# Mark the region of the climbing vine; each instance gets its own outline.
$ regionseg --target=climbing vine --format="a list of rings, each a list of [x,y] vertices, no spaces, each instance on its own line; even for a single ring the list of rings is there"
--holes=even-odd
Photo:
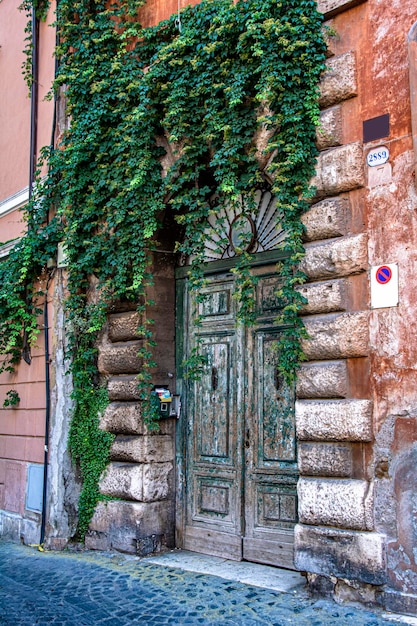
[[[25,42],[25,47],[24,51],[25,55],[25,59],[22,65],[23,75],[29,88],[31,88],[32,82],[32,63],[33,43],[32,38],[33,34],[32,21],[32,17],[35,16],[37,20],[45,21],[48,13],[49,5],[49,0],[37,0],[36,2],[32,2],[29,0],[24,0],[19,7],[19,10],[25,13],[27,20],[27,24],[25,30],[26,35]]]
[[[0,267],[0,348],[6,369],[18,363],[24,343],[34,345],[38,331],[38,304],[48,259],[54,256],[58,242],[65,241],[68,269],[68,297],[66,302],[75,406],[70,436],[71,450],[81,466],[84,482],[79,531],[83,536],[99,496],[97,482],[112,438],[98,430],[98,414],[106,403],[97,373],[96,337],[103,325],[109,303],[119,299],[142,303],[144,323],[140,330],[144,340],[142,386],[144,394],[149,388],[150,373],[146,366],[152,347],[151,327],[146,317],[146,291],[151,281],[150,252],[156,247],[165,214],[173,215],[179,228],[178,252],[194,259],[190,269],[190,282],[197,290],[204,278],[204,240],[208,217],[224,204],[234,205],[244,194],[249,208],[256,190],[267,176],[281,212],[281,223],[287,234],[282,248],[287,254],[280,267],[284,281],[280,322],[284,327],[279,348],[279,368],[288,381],[293,381],[300,354],[300,339],[303,329],[298,313],[303,300],[296,288],[304,279],[296,267],[303,253],[301,215],[305,209],[316,157],[315,130],[318,119],[317,87],[326,52],[315,0],[253,0],[206,0],[181,12],[181,29],[176,16],[153,27],[143,29],[138,18],[144,0],[59,0],[55,20],[60,39],[56,52],[60,65],[53,89],[65,100],[69,125],[54,148],[43,152],[42,159],[48,166],[48,176],[37,181],[36,192],[26,211],[27,233]],[[252,255],[243,253],[238,260],[237,278],[243,317],[249,320],[253,312],[249,267]],[[262,130],[270,138],[263,151],[270,161],[266,173],[261,171],[254,137]]]

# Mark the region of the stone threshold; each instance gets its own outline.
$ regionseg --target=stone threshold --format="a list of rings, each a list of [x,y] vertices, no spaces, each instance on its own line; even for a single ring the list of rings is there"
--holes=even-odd
[[[306,579],[298,572],[280,568],[243,561],[232,561],[224,558],[211,556],[184,550],[172,550],[163,553],[142,558],[146,562],[162,566],[180,569],[187,571],[215,576],[228,580],[286,593],[293,593],[306,590]]]

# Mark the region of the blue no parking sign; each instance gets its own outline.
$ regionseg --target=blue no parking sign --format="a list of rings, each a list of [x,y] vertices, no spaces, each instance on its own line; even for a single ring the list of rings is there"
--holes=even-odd
[[[399,301],[398,276],[398,263],[375,266],[371,268],[371,308],[381,308],[397,306]]]
[[[392,271],[390,267],[385,265],[378,267],[375,274],[377,282],[382,285],[388,284],[392,277]]]

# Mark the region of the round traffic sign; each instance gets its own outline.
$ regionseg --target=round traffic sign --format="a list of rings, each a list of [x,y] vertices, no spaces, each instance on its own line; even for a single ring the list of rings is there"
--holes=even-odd
[[[390,267],[386,266],[381,266],[377,268],[376,273],[376,280],[379,284],[383,285],[388,284],[392,277],[392,271]]]

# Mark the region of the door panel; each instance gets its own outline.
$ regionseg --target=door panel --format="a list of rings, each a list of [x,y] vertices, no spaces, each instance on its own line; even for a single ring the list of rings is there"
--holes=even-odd
[[[277,334],[272,332],[261,332],[256,334],[256,351],[259,356],[259,362],[255,364],[255,370],[254,374],[257,388],[256,406],[258,411],[258,420],[260,433],[258,466],[263,467],[277,466],[277,468],[286,467],[286,462],[294,463],[296,459],[294,412],[293,406],[294,402],[292,390],[285,383],[277,368],[277,352],[276,348]]]
[[[233,394],[230,389],[231,367],[232,367],[230,337],[223,340],[212,337],[210,343],[206,342],[202,348],[203,353],[207,361],[207,365],[199,383],[199,388],[196,392],[195,409],[199,419],[196,423],[198,430],[198,446],[199,458],[208,457],[216,457],[225,461],[230,461],[231,452],[230,447],[230,429],[233,425]]]
[[[240,536],[227,533],[223,533],[215,530],[202,527],[192,526],[185,526],[184,541],[184,548],[188,550],[205,554],[224,558],[237,561],[242,560],[242,540]]]
[[[297,519],[296,485],[297,481],[294,408],[294,392],[284,381],[277,371],[277,355],[276,343],[279,331],[273,327],[269,328],[256,328],[250,331],[249,350],[252,356],[248,364],[248,405],[250,412],[247,418],[247,431],[245,467],[245,535],[243,543],[243,558],[250,560],[293,568],[293,528]]]
[[[236,324],[236,302],[233,298],[234,280],[230,274],[211,278],[204,290],[205,299],[194,303],[195,295],[186,296],[188,313],[184,326],[187,337],[184,343],[187,355],[197,347],[205,362],[200,380],[187,385],[186,408],[187,422],[186,443],[184,548],[237,560],[244,559],[293,568],[293,528],[296,522],[297,501],[296,496],[297,477],[294,411],[294,393],[278,374],[276,344],[279,330],[273,324],[280,304],[276,295],[279,279],[276,272],[258,269],[257,302],[258,324],[248,329]],[[194,324],[194,310],[199,312],[200,324]]]
[[[242,416],[236,407],[241,404],[242,366],[238,356],[238,341],[239,331],[235,326],[234,302],[231,296],[234,282],[229,278],[215,281],[204,290],[206,297],[202,302],[191,304],[190,311],[198,307],[202,324],[193,325],[192,315],[188,322],[188,344],[190,351],[197,346],[205,364],[200,379],[188,385],[187,408],[188,426],[186,480],[186,522],[184,536],[184,548],[233,559],[241,559],[242,516],[241,512],[242,468],[241,424]]]

